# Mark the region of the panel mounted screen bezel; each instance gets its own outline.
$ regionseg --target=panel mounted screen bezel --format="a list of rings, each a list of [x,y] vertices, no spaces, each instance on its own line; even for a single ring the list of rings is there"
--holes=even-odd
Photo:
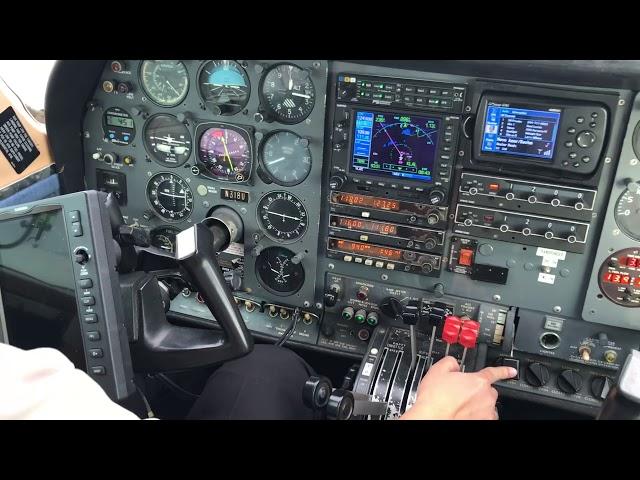
[[[349,108],[349,143],[347,163],[347,171],[353,177],[364,179],[371,180],[374,185],[379,183],[390,184],[408,184],[418,187],[431,187],[435,186],[437,180],[438,164],[438,158],[441,152],[441,145],[445,122],[445,116],[437,112],[426,111],[422,112],[410,111],[402,111],[395,109],[382,108],[379,106],[373,106],[376,108],[369,108],[365,105],[354,106]],[[438,131],[438,140],[436,144],[436,150],[433,162],[431,180],[420,179],[389,175],[380,173],[360,172],[353,167],[353,158],[355,147],[355,139],[356,117],[358,112],[365,112],[380,113],[392,115],[406,115],[439,120]]]
[[[524,167],[529,164],[533,164],[542,168],[555,168],[558,161],[558,147],[561,140],[561,132],[567,105],[524,96],[512,96],[496,94],[484,94],[481,98],[476,118],[473,142],[473,156],[475,160],[482,162],[490,162],[507,164],[519,167]],[[519,108],[531,110],[549,111],[550,109],[559,110],[560,116],[555,137],[552,156],[545,159],[527,155],[520,155],[512,153],[489,153],[482,150],[484,136],[485,124],[489,103],[496,104],[503,104],[509,108]]]

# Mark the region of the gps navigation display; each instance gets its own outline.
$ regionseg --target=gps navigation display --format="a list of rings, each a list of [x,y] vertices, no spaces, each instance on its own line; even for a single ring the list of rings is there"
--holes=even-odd
[[[560,108],[531,108],[506,104],[496,104],[489,102],[484,123],[481,151],[487,153],[535,158],[552,162],[561,115]]]
[[[434,162],[436,158],[440,119],[412,115],[364,111],[357,111],[355,120],[354,143],[352,155],[352,171],[363,173],[411,179],[427,182],[432,182]]]

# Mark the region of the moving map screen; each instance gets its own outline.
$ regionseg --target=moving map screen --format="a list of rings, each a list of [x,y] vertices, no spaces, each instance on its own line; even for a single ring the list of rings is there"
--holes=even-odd
[[[436,156],[440,119],[412,115],[364,111],[356,111],[354,132],[354,145],[352,155],[352,171],[363,173],[396,177],[428,182],[432,182],[433,170]]]

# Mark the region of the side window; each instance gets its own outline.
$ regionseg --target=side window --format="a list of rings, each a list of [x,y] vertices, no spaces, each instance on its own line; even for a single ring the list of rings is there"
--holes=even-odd
[[[20,99],[27,109],[35,119],[42,123],[45,121],[44,102],[45,104],[45,92],[50,73],[55,63],[55,60],[0,60],[0,77],[4,82]]]

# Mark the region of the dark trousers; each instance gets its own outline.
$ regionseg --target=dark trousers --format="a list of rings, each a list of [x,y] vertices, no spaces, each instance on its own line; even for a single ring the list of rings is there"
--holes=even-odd
[[[249,355],[226,363],[215,371],[208,381],[201,395],[188,415],[188,419],[209,419],[213,420],[232,419],[300,420],[313,419],[313,411],[305,406],[302,399],[303,386],[310,376],[315,375],[313,369],[300,357],[292,351],[282,347],[258,344]]]

